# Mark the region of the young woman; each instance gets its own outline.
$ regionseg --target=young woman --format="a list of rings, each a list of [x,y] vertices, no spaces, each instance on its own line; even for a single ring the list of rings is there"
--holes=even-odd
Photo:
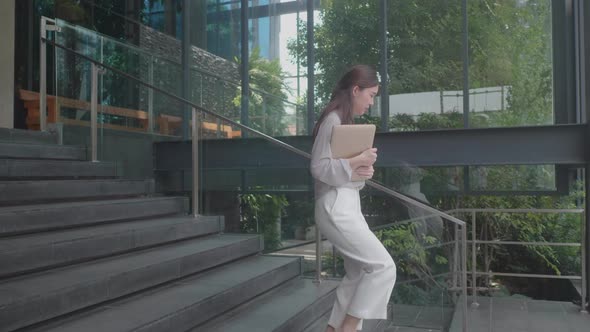
[[[373,103],[374,97],[378,93],[379,83],[375,70],[366,65],[356,65],[344,74],[334,89],[329,103],[320,115],[313,132],[315,138],[312,153],[311,172],[315,180],[315,218],[317,226],[343,257],[346,274],[336,292],[336,299],[326,331],[331,332],[337,331],[348,332],[362,329],[362,319],[385,319],[387,306],[396,278],[396,268],[391,256],[369,228],[361,211],[359,191],[364,187],[364,181],[373,177],[373,165],[377,157],[377,148],[371,148],[350,159],[333,159],[330,146],[332,129],[335,125],[346,124],[353,124],[353,117],[363,115]]]

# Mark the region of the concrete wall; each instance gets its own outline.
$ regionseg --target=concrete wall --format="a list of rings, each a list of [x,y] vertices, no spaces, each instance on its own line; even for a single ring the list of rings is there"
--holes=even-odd
[[[13,128],[14,119],[14,55],[15,33],[15,0],[5,0],[0,2],[0,40],[2,40],[2,46],[0,49],[0,127],[9,128]]]

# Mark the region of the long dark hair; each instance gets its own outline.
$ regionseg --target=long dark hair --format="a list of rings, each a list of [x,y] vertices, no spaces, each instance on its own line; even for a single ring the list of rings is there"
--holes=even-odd
[[[366,65],[355,65],[346,72],[340,79],[332,92],[330,101],[323,110],[317,121],[313,131],[313,136],[315,137],[324,119],[332,112],[336,110],[339,110],[338,114],[340,117],[342,124],[354,124],[352,108],[352,91],[355,86],[357,86],[361,89],[370,88],[379,85],[379,82],[376,71],[371,67]]]

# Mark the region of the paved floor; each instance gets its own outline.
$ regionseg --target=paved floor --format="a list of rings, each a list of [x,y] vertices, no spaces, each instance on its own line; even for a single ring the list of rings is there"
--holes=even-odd
[[[580,312],[580,307],[568,302],[545,301],[510,297],[500,298],[478,297],[479,309],[468,309],[468,332],[506,332],[510,331],[519,332],[590,332],[590,314]],[[456,310],[449,332],[461,332],[462,311]]]
[[[443,307],[421,306],[408,305],[394,304],[392,310],[392,325],[401,328],[407,328],[398,331],[405,331],[409,329],[408,331],[414,331],[413,329],[424,331],[441,331],[450,325],[453,315],[454,310],[450,307]]]

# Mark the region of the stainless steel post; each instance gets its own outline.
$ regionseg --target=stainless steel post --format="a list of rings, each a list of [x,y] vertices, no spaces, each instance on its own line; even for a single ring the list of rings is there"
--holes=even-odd
[[[462,303],[463,311],[463,318],[462,322],[463,332],[468,332],[467,325],[467,313],[468,315],[467,308],[467,239],[467,227],[465,223],[462,227],[462,264],[461,262],[462,268],[462,283],[463,299]]]
[[[98,97],[98,67],[93,62],[91,65],[91,162],[98,162],[97,155],[97,125],[98,119],[97,120]]]
[[[459,257],[459,242],[458,242],[460,234],[459,232],[459,228],[457,224],[455,224],[454,227],[455,235],[453,261],[453,269],[452,282],[453,288],[459,287],[458,286],[458,271],[459,261],[458,263]]]
[[[319,228],[316,224],[315,230],[317,231],[315,232],[316,238],[316,276],[315,280],[316,284],[321,282],[322,262],[322,251],[321,234]]]
[[[46,35],[47,18],[42,16],[40,24],[40,88],[40,105],[39,109],[40,117],[40,131],[47,131],[47,125],[46,112],[47,106],[46,102],[47,96],[47,80],[46,73],[47,69],[46,60],[47,55],[46,52],[46,44],[41,38],[46,38],[47,34]]]
[[[47,131],[47,75],[47,51],[46,44],[43,38],[47,38],[47,31],[53,31],[56,33],[60,31],[60,28],[56,25],[56,21],[52,19],[42,16],[40,23],[40,96],[40,103],[39,107],[40,117],[40,131]]]
[[[586,270],[587,272],[586,263],[586,244],[587,242],[585,225],[586,223],[586,218],[584,213],[581,219],[581,234],[582,236],[580,249],[581,247],[581,295],[582,299],[581,304],[581,312],[588,313],[587,292],[587,279]],[[588,176],[585,180],[588,181]]]
[[[193,166],[192,164],[193,176],[193,186],[192,203],[193,209],[192,213],[195,218],[198,216],[199,206],[199,156],[198,158],[199,148],[198,146],[199,142],[199,122],[197,110],[193,106],[192,111],[192,158]]]
[[[472,279],[472,289],[473,301],[470,307],[475,308],[479,307],[479,303],[477,301],[477,283],[476,285],[477,280],[476,271],[477,271],[476,266],[476,252],[477,248],[476,243],[476,213],[474,210],[472,213]]]
[[[147,108],[148,114],[148,133],[153,134],[155,125],[154,112],[153,104],[154,98],[154,93],[153,89],[148,89],[148,110]],[[148,68],[148,77],[150,85],[154,85],[154,60],[152,55],[148,59],[149,63]]]

